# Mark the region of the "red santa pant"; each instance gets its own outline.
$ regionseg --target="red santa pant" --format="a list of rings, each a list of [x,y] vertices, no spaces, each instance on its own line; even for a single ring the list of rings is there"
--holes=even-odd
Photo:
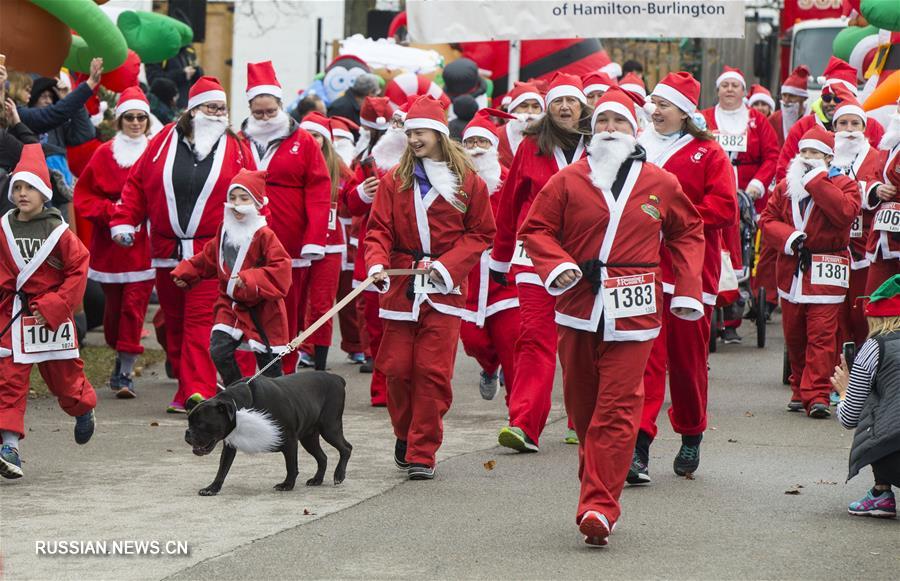
[[[377,362],[381,344],[383,339],[384,327],[382,320],[379,315],[379,301],[377,291],[364,291],[360,297],[364,297],[363,312],[366,328],[369,339],[369,347],[371,356],[375,361],[375,367],[370,385],[371,404],[376,405],[384,405],[387,397],[387,387],[386,374],[379,367]]]
[[[292,269],[292,284],[285,299],[285,304],[288,321],[288,335],[292,340],[302,331],[307,301],[308,267],[296,268]],[[299,354],[295,351],[282,357],[283,373],[286,374],[296,373]]]
[[[313,261],[309,269],[309,277],[307,285],[307,300],[305,314],[304,329],[308,328],[330,309],[334,305],[338,290],[338,286],[341,269],[341,254],[326,254],[322,259]],[[332,342],[333,322],[330,318],[326,323],[310,336],[304,345],[304,350],[311,352],[313,346],[330,347]]]
[[[387,405],[396,438],[407,442],[406,462],[435,466],[435,454],[442,443],[443,425],[442,419],[450,407],[452,400],[451,383],[460,330],[460,319],[434,310],[429,304],[423,303],[417,321],[403,321],[385,320],[382,346],[375,364],[386,374],[388,392]]]
[[[666,371],[668,369],[671,404],[668,414],[674,431],[682,435],[693,436],[703,434],[707,425],[708,358],[711,306],[704,305],[705,316],[695,321],[687,321],[670,314],[671,295],[664,293],[664,305],[662,313],[660,335],[654,340],[644,374],[644,403],[640,429],[655,439],[658,430],[657,419],[665,399]]]
[[[108,283],[101,284],[105,297],[104,317],[103,322],[105,341],[109,347],[119,352],[137,354],[143,353],[144,349],[141,343],[143,325],[154,283],[152,279],[151,280],[118,284]]]
[[[361,330],[360,319],[357,310],[358,297],[343,309],[339,313],[338,317],[341,336],[341,349],[347,353],[358,353],[366,351]],[[353,270],[344,270],[340,272],[337,300],[341,300],[352,291]]]
[[[868,269],[868,273],[866,287],[866,294],[870,295],[882,284],[889,278],[900,273],[900,260],[894,259],[883,260],[880,256],[871,263]]]
[[[776,264],[778,253],[777,251],[765,245],[760,240],[760,251],[757,263],[755,267],[755,275],[752,279],[751,283],[754,294],[758,293],[758,289],[762,287],[766,289],[766,298],[767,302],[774,305],[778,302],[776,275]]]
[[[782,321],[791,369],[790,381],[793,401],[802,401],[807,412],[814,403],[828,404],[831,390],[830,379],[838,360],[837,337],[839,329],[839,321],[842,304],[798,304],[782,300]]]
[[[852,341],[859,347],[864,343],[868,336],[868,325],[864,311],[866,291],[866,287],[868,275],[868,268],[862,268],[857,270],[850,270],[849,286],[847,300],[841,305],[839,347],[841,343]]]
[[[213,305],[218,295],[217,281],[213,279],[200,281],[190,289],[184,290],[176,287],[171,277],[172,269],[160,267],[157,271],[156,286],[160,305],[165,318],[167,358],[178,380],[178,390],[173,398],[173,402],[181,404],[194,393],[199,393],[205,398],[211,398],[217,393],[216,370],[209,353],[209,344],[213,321]]]
[[[520,327],[520,317],[518,308],[509,308],[497,312],[485,319],[483,328],[472,323],[464,321],[461,325],[460,337],[466,354],[475,359],[486,373],[497,374],[498,368],[502,366],[505,383],[507,387],[507,404],[509,399],[509,388],[515,380],[515,339]]]
[[[96,406],[96,393],[84,374],[82,360],[77,358],[42,362],[36,364],[51,393],[57,398],[59,406],[69,415],[75,417],[85,414]],[[13,362],[12,357],[2,357],[0,361],[0,430],[15,432],[23,439],[25,435],[24,420],[30,383],[30,375],[33,364],[18,364]]]
[[[579,439],[579,476],[581,487],[576,522],[588,511],[593,510],[605,515],[611,524],[615,523],[621,512],[619,498],[624,486],[641,420],[644,369],[652,347],[652,341],[606,342],[600,333],[581,331],[559,326],[559,354],[563,372],[563,388],[566,409]]]

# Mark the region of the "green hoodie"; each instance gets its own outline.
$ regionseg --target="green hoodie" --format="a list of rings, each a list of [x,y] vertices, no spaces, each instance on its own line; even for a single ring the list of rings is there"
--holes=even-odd
[[[15,208],[10,216],[9,222],[16,244],[26,263],[28,263],[40,249],[53,230],[63,223],[62,216],[58,209],[45,207],[41,213],[30,220],[26,222],[18,220],[19,210]]]

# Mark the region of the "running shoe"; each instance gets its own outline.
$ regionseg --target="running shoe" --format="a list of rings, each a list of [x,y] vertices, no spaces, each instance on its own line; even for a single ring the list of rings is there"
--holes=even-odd
[[[568,428],[566,434],[564,438],[564,443],[572,445],[576,445],[580,443],[577,435],[574,429]]]
[[[840,401],[841,401],[840,396],[837,392],[831,392],[830,397],[830,405],[833,406],[837,406]]]
[[[644,454],[636,448],[634,452],[632,462],[626,480],[630,485],[641,485],[648,484],[652,481],[649,475],[649,465],[648,458],[644,458]]]
[[[116,393],[116,398],[121,399],[132,399],[136,397],[136,393],[134,387],[134,383],[132,378],[124,374],[120,374],[116,382],[117,386]]]
[[[186,414],[187,412],[184,406],[180,403],[173,401],[167,406],[166,413],[171,414]]]
[[[828,405],[823,403],[814,403],[810,408],[808,412],[808,417],[815,419],[827,419],[831,417],[831,412]]]
[[[879,518],[893,518],[897,517],[895,496],[891,490],[879,491],[870,488],[862,499],[851,503],[848,507],[848,514],[856,516],[865,516]]]
[[[498,376],[496,373],[490,374],[483,370],[480,373],[480,377],[479,388],[481,396],[484,400],[493,400],[497,393],[498,389]]]
[[[353,353],[349,353],[347,359],[353,364],[361,364],[365,363],[366,359],[365,354],[361,352],[355,352]]]
[[[0,449],[0,476],[9,479],[14,479],[21,478],[24,474],[21,467],[21,460],[17,449],[5,444]]]
[[[364,362],[360,365],[359,370],[360,373],[369,374],[373,373],[374,369],[374,365],[372,357],[366,357]]]
[[[92,410],[75,418],[76,420],[74,430],[74,437],[77,444],[82,445],[88,443],[92,437],[95,427],[95,422],[94,411]]]
[[[502,446],[515,450],[522,453],[531,453],[540,451],[538,445],[529,438],[520,428],[508,426],[501,429],[498,436],[498,443]]]
[[[606,516],[596,511],[587,511],[582,517],[579,526],[579,530],[584,536],[584,542],[591,547],[601,547],[608,545],[608,540],[611,530],[608,520]]]
[[[409,481],[410,480],[430,480],[434,478],[435,474],[435,468],[424,464],[415,463],[410,465],[407,471]]]
[[[315,366],[315,362],[312,356],[304,351],[299,351],[298,366],[300,368],[311,368]]]
[[[682,443],[681,447],[673,462],[673,468],[675,473],[679,476],[685,476],[688,474],[693,474],[698,469],[700,461],[700,445],[689,445]]]
[[[742,343],[742,337],[738,334],[736,329],[731,327],[726,327],[723,331],[721,336],[722,340],[725,344],[738,344]]]
[[[406,462],[407,442],[399,439],[397,439],[395,443],[394,460],[395,465],[401,470],[408,470],[410,467],[410,463]]]
[[[792,400],[788,403],[787,408],[789,412],[800,412],[804,410],[803,402],[799,400]]]

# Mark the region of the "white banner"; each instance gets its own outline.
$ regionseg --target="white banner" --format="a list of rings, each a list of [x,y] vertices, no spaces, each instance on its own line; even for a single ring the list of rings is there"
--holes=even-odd
[[[605,38],[744,38],[744,0],[685,0],[675,1],[629,0],[569,1],[557,0],[407,0],[408,30],[413,42],[428,43],[473,42],[497,40]]]

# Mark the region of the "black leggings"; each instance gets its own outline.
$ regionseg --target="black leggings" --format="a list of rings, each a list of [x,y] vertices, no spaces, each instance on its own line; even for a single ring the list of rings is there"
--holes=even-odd
[[[900,487],[900,450],[882,458],[872,463],[872,468],[876,485],[891,485],[895,487]]]
[[[241,342],[232,338],[229,334],[215,329],[211,334],[210,343],[210,355],[222,380],[222,384],[226,387],[240,380],[242,376],[234,355]],[[274,353],[262,353],[254,352],[257,364],[260,369],[276,357]],[[281,365],[275,363],[263,374],[267,377],[278,377],[282,375]]]

